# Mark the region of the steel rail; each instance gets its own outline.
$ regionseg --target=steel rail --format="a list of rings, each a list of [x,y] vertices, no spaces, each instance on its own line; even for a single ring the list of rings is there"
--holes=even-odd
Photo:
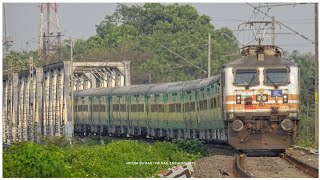
[[[319,176],[318,168],[316,168],[305,163],[301,161],[286,153],[284,153],[279,156],[291,164],[295,165],[294,166],[302,171],[307,174],[313,177],[314,178],[318,178]]]
[[[237,177],[244,178],[254,178],[254,176],[245,170],[243,166],[244,163],[245,155],[240,155],[240,157],[237,153],[235,156],[234,169],[234,173]]]

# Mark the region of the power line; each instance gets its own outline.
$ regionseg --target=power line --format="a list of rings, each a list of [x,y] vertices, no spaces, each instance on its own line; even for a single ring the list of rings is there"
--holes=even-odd
[[[213,19],[215,21],[245,21],[245,19],[238,19],[232,18],[218,17],[211,17],[211,19]]]
[[[280,24],[281,25],[285,27],[296,34],[308,41],[314,44],[314,41],[311,40],[305,36],[298,32],[294,30],[288,26],[277,20],[275,20],[275,22]],[[270,18],[272,18],[271,16],[266,13],[265,13],[258,8],[254,6],[249,3],[247,3],[248,5],[257,10],[266,16]]]
[[[283,3],[277,4],[273,4],[267,3],[267,5],[263,6],[259,6],[260,8],[267,7],[269,8],[276,7],[290,6],[294,6],[298,4],[299,5],[304,5],[308,3],[289,3],[285,4]]]
[[[190,61],[178,54],[165,46],[159,43],[162,47],[173,53],[177,56],[186,61],[197,68],[202,70],[203,72],[207,73],[209,73],[200,67],[196,65]]]
[[[313,19],[282,19],[282,22],[293,23],[313,23]],[[231,22],[246,21],[245,19],[240,19],[224,18],[220,18],[214,17],[213,19],[212,17],[213,21],[222,21]]]
[[[285,23],[292,24],[313,24],[313,22],[304,22],[300,21],[302,22],[287,22]]]
[[[247,46],[251,43],[256,40],[255,38],[249,42],[245,45],[243,46]]]
[[[282,21],[290,21],[288,22],[295,21],[293,22],[300,21],[314,21],[314,19],[282,19]]]
[[[312,45],[312,43],[295,43],[293,44],[280,44],[277,46],[295,46],[298,45],[296,46],[301,45]]]
[[[232,40],[239,44],[239,45],[243,46],[243,44],[239,42],[236,38],[231,37],[228,35],[222,32],[220,33],[225,36],[226,37],[227,37]],[[241,31],[242,30],[246,27],[242,27],[242,28],[241,30],[237,30],[239,31],[234,35],[235,37],[239,35]],[[248,20],[246,21],[250,21],[250,20],[253,16],[254,15],[254,11],[253,11],[250,16]],[[215,18],[214,17],[210,17],[210,21],[214,21]],[[237,19],[228,19],[230,20],[236,20],[242,21],[244,20]],[[223,19],[227,19],[229,18],[220,18]]]
[[[225,33],[221,32],[221,34],[236,42],[242,46],[244,45],[241,43],[236,39],[232,37]]]

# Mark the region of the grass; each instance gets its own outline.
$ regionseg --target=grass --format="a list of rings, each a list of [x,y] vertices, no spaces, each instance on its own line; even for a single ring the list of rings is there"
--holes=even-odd
[[[75,144],[71,145],[63,139],[57,140],[58,139],[42,141],[42,144],[37,144],[30,142],[24,142],[13,145],[8,149],[3,151],[3,177],[13,177],[17,178],[26,177],[38,178],[43,177],[70,177],[83,178],[81,177],[96,178],[104,178],[108,177],[113,178],[144,177],[151,177],[155,175],[161,170],[174,166],[169,162],[190,162],[202,156],[198,151],[189,151],[189,153],[175,145],[177,144],[166,142],[158,142],[154,144],[143,143],[136,141],[123,140],[117,141],[109,141],[105,144],[94,144],[91,139],[88,144],[84,144],[77,140]],[[196,141],[190,144],[197,144]]]

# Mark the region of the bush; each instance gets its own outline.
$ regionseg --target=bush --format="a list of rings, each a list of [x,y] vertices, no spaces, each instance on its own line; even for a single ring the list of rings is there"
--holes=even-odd
[[[124,141],[113,141],[104,145],[90,145],[76,144],[62,148],[52,145],[40,145],[29,142],[13,145],[8,151],[4,151],[4,176],[7,177],[92,177],[98,178],[105,177],[150,177],[162,170],[174,166],[169,162],[189,162],[194,160],[200,155],[195,155],[182,151],[173,144],[168,142],[160,142],[153,144],[141,143],[134,141],[122,140]],[[140,162],[149,162],[152,164],[139,164]],[[138,164],[130,164],[130,162],[134,162]]]
[[[65,151],[66,161],[72,172],[68,177],[111,177],[109,178],[118,177],[149,177],[158,171],[170,167],[170,164],[155,165],[157,164],[147,165],[138,164],[141,162],[170,162],[174,161],[179,162],[191,161],[198,157],[178,150],[173,144],[164,142],[157,143],[154,145],[143,143],[138,143],[138,141],[113,141],[107,145],[91,146],[80,146],[76,148],[70,148]],[[137,164],[128,164],[132,162],[139,163]]]
[[[304,137],[301,136],[299,137],[298,138],[296,145],[301,147],[310,148],[315,148],[315,140],[314,136]]]
[[[199,140],[195,139],[191,140],[183,139],[179,139],[174,142],[177,147],[183,151],[187,152],[191,154],[205,156],[209,155],[208,154],[208,150],[206,146]]]
[[[7,178],[18,177],[22,178],[39,177],[65,177],[67,170],[64,165],[64,157],[63,153],[61,149],[55,146],[40,145],[30,142],[24,142],[17,144],[13,145],[7,150],[3,152],[3,176]]]
[[[71,140],[68,140],[65,135],[63,136],[42,136],[40,139],[40,140],[39,144],[48,145],[54,145],[60,147],[65,147],[70,146],[71,142]]]

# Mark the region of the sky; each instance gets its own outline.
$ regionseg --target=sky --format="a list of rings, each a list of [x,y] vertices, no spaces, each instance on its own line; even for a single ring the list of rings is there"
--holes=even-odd
[[[276,39],[276,44],[285,50],[290,52],[296,50],[305,53],[314,52],[314,46],[312,43],[314,40],[314,4],[296,4],[288,3],[292,5],[271,7],[267,12],[267,8],[260,9],[271,16],[275,16],[275,19],[286,25],[276,26],[276,32],[281,34],[277,34]],[[86,39],[91,36],[96,34],[95,26],[101,22],[106,15],[111,15],[115,10],[118,4],[112,3],[58,3],[59,20],[63,39]],[[8,35],[12,37],[14,41],[13,45],[10,49],[18,51],[22,51],[37,50],[38,35],[40,27],[40,14],[39,3],[5,3],[7,24],[6,25]],[[205,14],[211,17],[211,22],[216,28],[227,27],[234,31],[235,36],[241,44],[246,45],[254,39],[251,31],[238,31],[238,25],[256,17],[256,20],[271,20],[260,13],[255,12],[251,6],[245,3],[188,3],[196,8],[200,14]],[[296,32],[308,38],[309,40],[305,39],[289,30],[284,26],[287,26]],[[270,44],[271,40],[270,37],[266,37],[262,44]],[[267,3],[261,4],[254,3],[254,6],[261,6]],[[250,44],[256,44],[255,40]],[[245,30],[250,26],[246,26]],[[144,5],[142,4],[134,4],[137,5]],[[240,29],[244,28],[241,25]]]

